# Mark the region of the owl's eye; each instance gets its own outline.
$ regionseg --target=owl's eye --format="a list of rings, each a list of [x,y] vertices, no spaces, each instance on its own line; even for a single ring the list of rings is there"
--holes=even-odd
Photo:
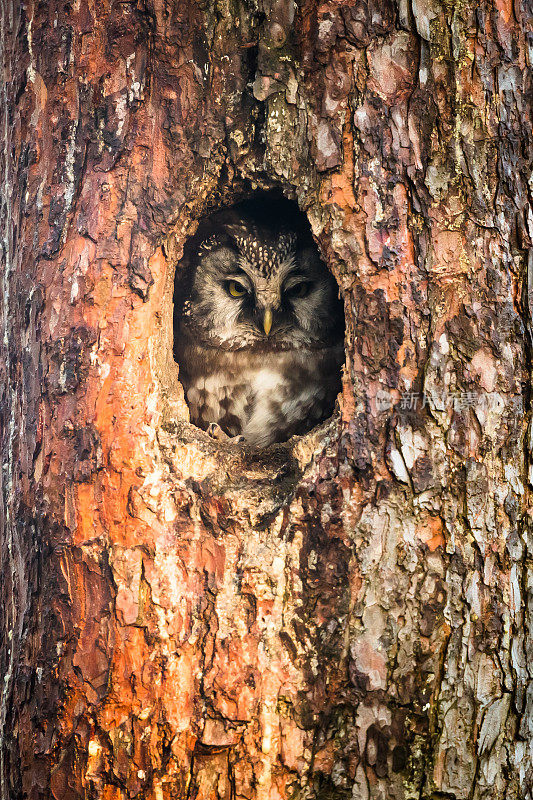
[[[309,293],[312,287],[312,283],[308,281],[302,281],[287,289],[285,293],[289,299],[294,299],[306,297]]]
[[[241,297],[247,294],[247,290],[245,286],[241,283],[235,280],[231,280],[226,283],[226,288],[229,294],[233,297]]]

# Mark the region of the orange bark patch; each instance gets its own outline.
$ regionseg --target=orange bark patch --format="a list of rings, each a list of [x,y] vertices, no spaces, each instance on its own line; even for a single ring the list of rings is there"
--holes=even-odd
[[[426,545],[432,553],[439,547],[445,547],[445,541],[443,521],[440,516],[432,515],[428,515],[416,526],[416,534],[421,541]]]

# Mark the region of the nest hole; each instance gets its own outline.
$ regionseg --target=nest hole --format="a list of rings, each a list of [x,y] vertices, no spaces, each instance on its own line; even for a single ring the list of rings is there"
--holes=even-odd
[[[272,191],[218,210],[201,219],[196,233],[186,242],[183,258],[177,269],[174,290],[174,356],[193,424],[222,441],[241,441],[262,449],[306,433],[332,415],[341,385],[341,372],[344,361],[344,311],[337,283],[321,257],[307,219],[294,202]]]

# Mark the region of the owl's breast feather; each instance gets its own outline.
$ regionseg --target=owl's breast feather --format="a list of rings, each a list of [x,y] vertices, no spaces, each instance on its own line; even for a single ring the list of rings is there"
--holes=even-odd
[[[249,444],[262,447],[288,439],[291,435],[304,433],[332,413],[336,396],[340,388],[340,369],[343,359],[343,345],[339,344],[332,347],[261,351],[256,349],[225,350],[196,343],[186,335],[178,344],[177,356],[180,367],[180,379],[184,387],[193,423],[205,429],[210,423],[218,423],[229,436],[242,434]]]

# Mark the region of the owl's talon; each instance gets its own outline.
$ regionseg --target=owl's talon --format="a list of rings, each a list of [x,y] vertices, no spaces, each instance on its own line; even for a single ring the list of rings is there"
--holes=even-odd
[[[244,436],[240,435],[235,436],[231,437],[222,429],[218,423],[210,423],[208,426],[206,431],[209,436],[215,440],[227,443],[240,443],[244,441]]]
[[[210,423],[206,430],[207,434],[212,438],[218,440],[226,440],[229,438],[227,435],[217,423]]]

